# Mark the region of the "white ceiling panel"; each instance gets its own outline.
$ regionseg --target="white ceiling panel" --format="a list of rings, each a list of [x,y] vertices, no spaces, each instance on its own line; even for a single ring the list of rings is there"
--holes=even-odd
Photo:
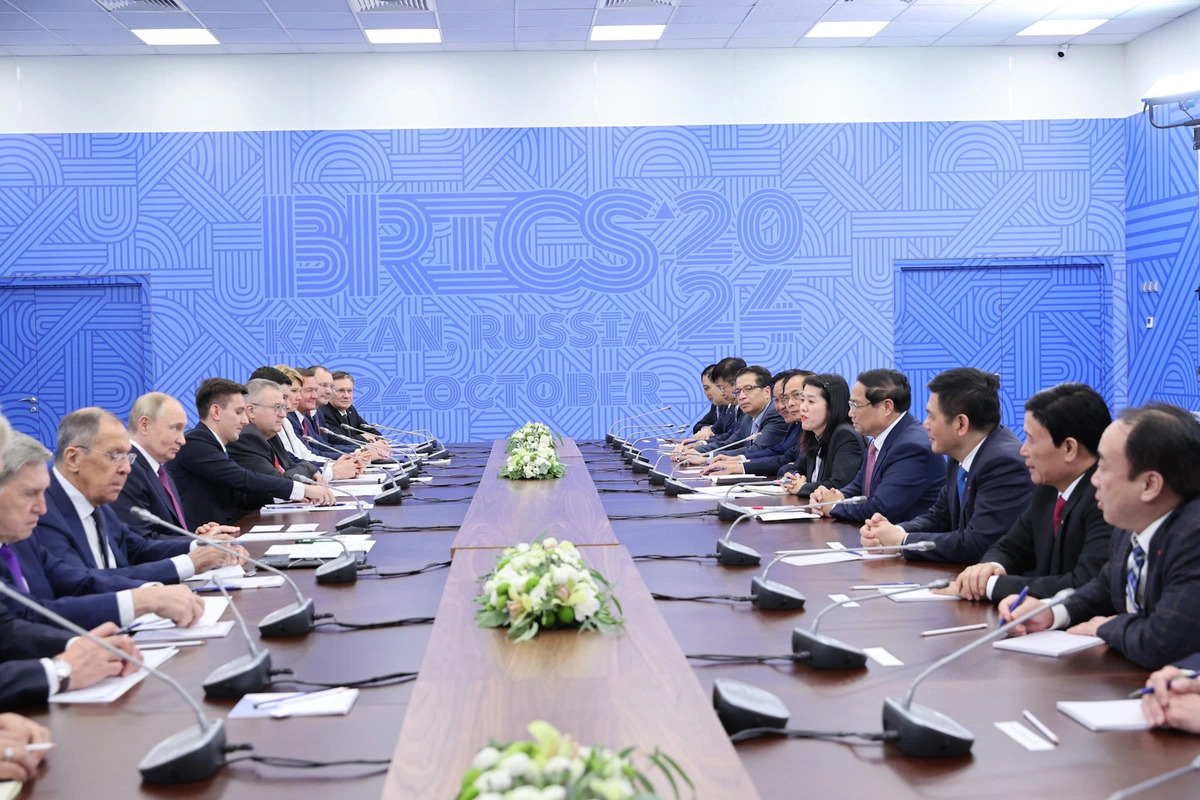
[[[724,47],[729,40],[725,38],[669,39],[659,39],[656,49],[720,49]]]
[[[727,39],[732,36],[739,26],[733,24],[699,24],[695,25],[669,25],[664,32],[662,39],[711,39],[722,38]]]
[[[752,38],[740,38],[734,37],[727,43],[726,47],[733,49],[770,48],[790,48],[796,44],[796,39],[792,37]]]
[[[570,26],[572,27],[520,27],[516,29],[517,41],[529,42],[544,41],[586,41],[590,32],[590,27]]]
[[[438,16],[443,30],[460,29],[509,29],[510,33],[515,24],[515,11],[500,11],[498,12],[441,12]],[[373,15],[360,15],[365,27],[408,27],[402,24],[372,25],[366,26],[367,22],[375,23]],[[387,15],[394,17],[403,17],[407,15]]]
[[[885,37],[878,35],[863,43],[863,46],[874,47],[901,47],[905,46],[912,47],[924,47],[932,45],[940,37],[936,36],[905,36]]]
[[[745,21],[751,10],[751,6],[731,5],[713,5],[711,6],[683,7],[676,8],[670,20],[670,25],[713,24],[736,24]]]

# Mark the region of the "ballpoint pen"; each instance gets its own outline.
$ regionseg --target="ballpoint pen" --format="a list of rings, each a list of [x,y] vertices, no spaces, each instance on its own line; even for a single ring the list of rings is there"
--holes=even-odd
[[[1026,598],[1028,595],[1028,586],[1024,587],[1010,606],[1009,611],[1010,617]],[[1006,623],[1002,618],[998,626],[999,627],[1003,627]]]
[[[1148,694],[1154,693],[1154,687],[1147,686],[1132,692],[1128,695],[1128,699],[1136,699]],[[1200,677],[1200,671],[1194,670],[1183,670],[1177,677],[1189,679],[1195,679]],[[1167,686],[1171,686],[1171,681],[1168,681]]]
[[[295,694],[282,698],[275,698],[254,703],[254,708],[257,709],[268,707],[278,707],[284,704],[295,702],[304,702],[315,699],[321,699],[348,691],[347,687],[342,686],[314,692]]]

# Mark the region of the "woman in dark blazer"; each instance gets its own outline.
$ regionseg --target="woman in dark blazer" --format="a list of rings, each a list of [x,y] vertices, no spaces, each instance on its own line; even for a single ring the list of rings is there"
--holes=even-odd
[[[838,488],[851,482],[860,470],[865,450],[864,440],[854,429],[849,420],[849,386],[841,375],[829,373],[804,377],[799,396],[785,386],[789,404],[795,404],[791,413],[797,414],[803,430],[799,457],[796,463],[797,470],[783,475],[783,485],[786,491],[806,498],[819,486]],[[802,474],[798,471],[801,465],[805,468]]]

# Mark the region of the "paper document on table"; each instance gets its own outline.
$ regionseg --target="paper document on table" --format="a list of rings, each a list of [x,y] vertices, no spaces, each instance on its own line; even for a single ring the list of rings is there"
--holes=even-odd
[[[378,484],[387,479],[386,473],[380,472],[365,473],[355,478],[343,479],[336,479],[330,483],[335,486],[346,486],[356,484],[364,484],[371,483]]]
[[[702,501],[715,502],[720,500],[720,495],[693,492],[691,493],[685,493],[677,495],[675,499],[689,501]]]
[[[58,693],[50,698],[50,703],[109,703],[121,697],[130,689],[145,679],[149,672],[144,669],[138,669],[133,673],[123,677],[114,676],[108,677],[89,687]],[[152,668],[156,668],[180,651],[176,647],[143,652],[141,660]]]
[[[274,545],[266,551],[266,556],[285,556],[295,559],[328,559],[335,558],[342,554],[343,550],[336,542],[325,541],[287,545]],[[343,539],[346,548],[352,552],[369,552],[375,545],[375,540],[355,540]]]
[[[1141,702],[1138,698],[1106,701],[1061,701],[1057,703],[1058,710],[1093,731],[1113,731],[1147,730],[1151,727],[1144,717],[1141,708]]]
[[[230,620],[203,626],[159,628],[135,632],[134,643],[140,645],[147,642],[165,642],[226,638],[233,629],[234,621]]]
[[[827,554],[820,554],[785,557],[781,562],[794,566],[806,566],[860,560],[858,556],[847,552],[831,552]]]
[[[357,497],[373,498],[382,492],[383,490],[379,484],[372,484],[366,485],[360,484],[340,488],[341,490]]]
[[[786,507],[781,507],[781,510],[777,511],[762,513],[757,518],[760,522],[767,523],[795,521],[803,521],[819,519],[819,515],[814,513],[798,510],[787,510]]]
[[[946,595],[934,594],[930,589],[918,589],[905,591],[903,586],[893,588],[881,588],[879,591],[887,595],[890,600],[900,603],[911,602],[954,601],[962,600],[958,595]]]
[[[358,696],[359,690],[342,687],[340,692],[310,692],[254,693],[243,695],[242,699],[228,713],[228,719],[259,718],[273,718],[346,715],[350,712]],[[259,703],[271,703],[260,708],[254,706]]]
[[[205,572],[196,574],[186,580],[189,582],[207,582],[218,578],[227,579],[244,577],[245,571],[243,567],[239,565],[230,565],[217,569],[209,570]]]
[[[214,625],[229,607],[229,600],[223,597],[211,598],[204,598],[205,611],[194,627]],[[176,627],[175,623],[156,614],[150,613],[136,618],[131,626],[137,630],[150,630]]]
[[[1030,751],[1049,751],[1054,749],[1054,745],[1043,737],[1039,736],[1017,721],[1006,721],[1004,722],[995,722],[994,725],[1019,745]]]
[[[1103,640],[1099,637],[1076,635],[1060,630],[1048,630],[1001,640],[993,643],[994,649],[1045,656],[1058,657],[1081,651],[1102,644]]]
[[[740,487],[743,492],[755,494],[774,496],[781,496],[787,494],[787,490],[778,485],[771,485],[767,486],[754,486]]]
[[[243,534],[237,541],[241,542],[292,542],[311,539],[326,535],[325,531],[313,530],[311,531],[285,531]]]
[[[287,527],[287,532],[308,532],[310,533],[317,530],[319,526],[319,523],[298,523],[296,524],[292,524]]]
[[[285,528],[282,524],[274,525],[264,525],[260,524],[252,527],[247,533],[255,533],[276,532],[281,531]]]
[[[305,513],[313,511],[352,510],[358,510],[358,505],[353,502],[340,502],[334,505],[318,505],[298,503],[280,503],[263,506],[260,513],[264,514],[281,513]],[[363,508],[368,509],[373,507],[371,503],[363,502]]]

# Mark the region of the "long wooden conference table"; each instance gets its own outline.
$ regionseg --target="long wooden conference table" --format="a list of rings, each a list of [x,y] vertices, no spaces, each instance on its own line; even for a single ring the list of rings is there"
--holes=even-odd
[[[342,682],[403,670],[420,671],[414,683],[362,690],[349,716],[227,721],[229,743],[252,743],[259,754],[319,760],[390,760],[390,767],[355,766],[296,771],[240,762],[195,785],[160,787],[141,784],[136,765],[158,741],[194,723],[195,717],[169,687],[151,677],[111,705],[55,705],[29,715],[50,727],[58,746],[21,797],[318,798],[451,798],[473,753],[490,739],[523,738],[528,721],[542,717],[587,743],[662,749],[678,759],[697,786],[697,798],[919,798],[1106,797],[1118,789],[1186,764],[1200,753],[1200,738],[1172,732],[1091,732],[1055,711],[1059,700],[1118,699],[1143,683],[1146,673],[1102,646],[1056,660],[980,648],[930,676],[917,691],[917,701],[951,716],[977,737],[970,757],[921,760],[903,755],[892,744],[764,740],[731,746],[710,705],[713,680],[730,677],[772,691],[791,709],[791,728],[878,732],[885,697],[902,697],[919,671],[968,642],[980,631],[923,638],[920,631],[997,620],[990,605],[961,601],[896,603],[883,599],[831,611],[819,630],[859,647],[884,647],[903,664],[821,672],[802,665],[687,664],[686,653],[789,654],[791,629],[807,625],[833,594],[853,594],[852,585],[950,577],[956,569],[893,559],[772,567],[771,578],[799,589],[808,599],[801,612],[764,612],[744,602],[655,602],[649,595],[749,595],[750,579],[762,569],[722,567],[710,558],[691,561],[637,560],[641,554],[706,555],[729,526],[712,515],[713,503],[667,497],[600,444],[564,442],[561,451],[568,472],[558,481],[513,482],[495,479],[503,444],[454,446],[450,465],[428,468],[432,482],[413,485],[402,506],[373,508],[372,516],[405,532],[378,532],[368,561],[389,572],[452,559],[451,567],[396,580],[362,576],[353,585],[317,586],[310,570],[289,572],[321,612],[355,623],[436,615],[433,625],[358,631],[323,627],[302,638],[265,640],[276,668],[291,668],[298,679]],[[616,583],[628,626],[621,636],[554,631],[518,645],[473,624],[476,578],[491,569],[497,549],[544,533],[577,542],[588,562]],[[826,521],[739,525],[734,537],[761,552],[859,542],[854,527]],[[204,700],[200,683],[214,668],[247,652],[236,629],[229,637],[182,651],[163,666],[215,718],[226,714],[234,702]],[[1024,708],[1033,712],[1062,739],[1051,752],[1027,752],[993,725],[1020,718]],[[236,591],[233,599],[250,625],[293,599],[286,588]],[[313,511],[246,518],[241,524],[317,522],[326,529],[347,512]],[[1190,775],[1141,796],[1176,799],[1200,795],[1200,775]]]

